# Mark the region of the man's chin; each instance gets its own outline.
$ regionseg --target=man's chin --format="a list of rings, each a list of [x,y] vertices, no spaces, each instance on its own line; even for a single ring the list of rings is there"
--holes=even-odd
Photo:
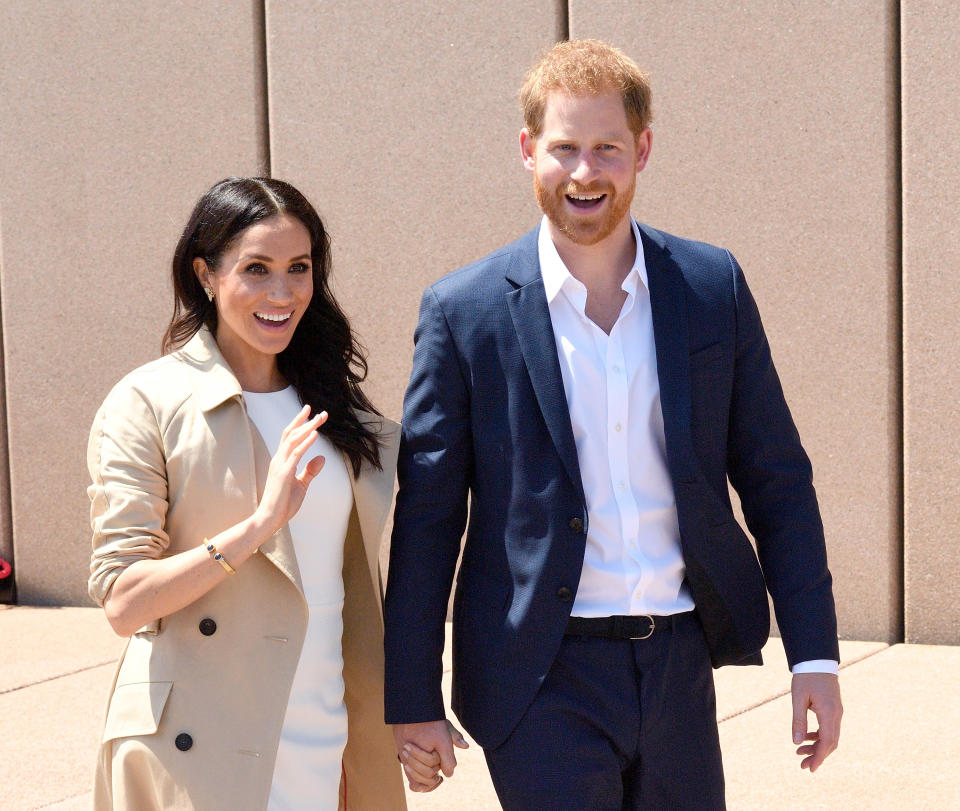
[[[595,245],[607,238],[616,228],[616,224],[605,221],[594,224],[575,223],[565,219],[557,220],[553,218],[548,213],[548,217],[554,229],[561,233],[570,241],[575,244],[587,247]]]

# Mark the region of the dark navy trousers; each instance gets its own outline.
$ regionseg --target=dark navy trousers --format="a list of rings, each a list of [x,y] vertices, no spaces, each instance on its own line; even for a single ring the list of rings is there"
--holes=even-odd
[[[725,808],[724,785],[711,662],[701,626],[693,613],[671,619],[669,625],[644,641],[565,636],[558,655],[534,701],[505,743],[485,753],[496,792],[505,811],[623,811],[627,809],[712,811]]]

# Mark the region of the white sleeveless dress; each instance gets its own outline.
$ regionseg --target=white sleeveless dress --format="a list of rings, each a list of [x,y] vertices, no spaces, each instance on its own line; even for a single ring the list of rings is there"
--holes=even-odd
[[[337,809],[343,752],[347,738],[347,715],[344,699],[341,644],[344,591],[342,573],[344,539],[352,507],[352,488],[344,457],[322,434],[305,455],[300,467],[316,455],[324,455],[325,465],[308,489],[303,505],[289,524],[309,613],[307,632],[293,684],[282,729],[267,811],[300,811],[304,809]],[[277,451],[282,431],[303,407],[293,386],[280,391],[265,393],[243,392],[248,412],[272,455]]]

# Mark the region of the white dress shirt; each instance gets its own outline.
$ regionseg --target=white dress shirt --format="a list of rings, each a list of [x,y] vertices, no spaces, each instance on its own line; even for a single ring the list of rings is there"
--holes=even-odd
[[[631,219],[637,257],[621,286],[627,297],[609,335],[585,315],[587,288],[571,275],[555,248],[544,217],[539,234],[539,259],[577,452],[589,519],[584,562],[571,615],[585,617],[620,615],[669,615],[694,609],[694,601],[684,581],[685,571],[680,543],[675,496],[667,465],[649,290],[641,240],[636,222]],[[792,672],[837,672],[836,661],[798,662]]]

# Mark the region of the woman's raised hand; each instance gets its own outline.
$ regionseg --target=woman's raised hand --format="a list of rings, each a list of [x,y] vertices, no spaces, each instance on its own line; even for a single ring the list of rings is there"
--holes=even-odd
[[[302,457],[318,437],[318,429],[327,419],[327,412],[323,411],[309,419],[310,406],[306,405],[283,431],[277,452],[271,460],[263,493],[257,512],[272,534],[291,519],[299,510],[309,485],[323,467],[325,459],[319,455],[312,458],[298,475],[297,469]]]

